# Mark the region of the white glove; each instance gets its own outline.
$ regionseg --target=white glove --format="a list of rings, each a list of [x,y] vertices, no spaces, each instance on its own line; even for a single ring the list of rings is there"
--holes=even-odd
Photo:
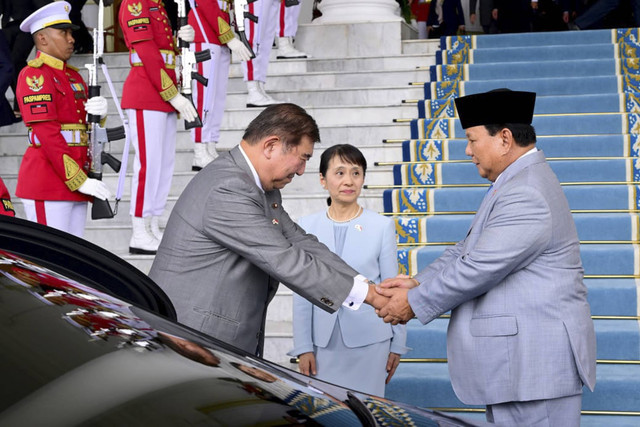
[[[99,180],[91,178],[87,178],[85,182],[76,190],[82,193],[89,195],[99,199],[105,200],[111,197],[111,192],[105,183]]]
[[[233,38],[226,43],[228,47],[237,57],[241,61],[247,61],[251,59],[251,53],[244,43],[237,38]]]
[[[178,30],[177,34],[178,38],[179,38],[188,43],[192,43],[195,38],[195,31],[193,27],[188,24],[183,26]]]
[[[98,116],[102,119],[107,115],[108,109],[108,104],[106,98],[99,96],[95,96],[86,101],[85,106],[86,113]]]
[[[180,94],[179,94],[169,100],[169,102],[181,115],[186,121],[191,122],[195,120],[199,116],[195,108],[191,102],[187,98]]]

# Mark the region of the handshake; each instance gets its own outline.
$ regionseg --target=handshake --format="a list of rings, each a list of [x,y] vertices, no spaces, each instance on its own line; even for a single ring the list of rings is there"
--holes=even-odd
[[[399,275],[394,278],[384,280],[379,285],[370,285],[365,302],[374,307],[376,314],[383,319],[384,323],[390,323],[393,325],[404,324],[414,317],[415,315],[408,301],[408,290],[419,285],[416,280],[406,275]]]

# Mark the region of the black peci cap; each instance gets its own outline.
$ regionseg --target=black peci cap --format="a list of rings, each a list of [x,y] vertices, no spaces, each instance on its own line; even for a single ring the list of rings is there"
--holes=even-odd
[[[502,89],[496,89],[488,92],[470,95],[464,97],[456,98],[455,103],[459,118],[463,129],[483,125],[510,123],[532,124],[535,103],[536,93],[532,92],[514,91],[504,88]]]

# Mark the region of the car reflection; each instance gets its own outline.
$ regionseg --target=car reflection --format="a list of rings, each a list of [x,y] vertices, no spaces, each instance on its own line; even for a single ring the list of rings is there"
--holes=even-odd
[[[484,425],[469,421],[354,392],[307,377],[243,352],[226,343],[215,340],[142,308],[68,277],[55,269],[55,263],[47,259],[48,268],[11,250],[0,249],[0,332],[3,342],[0,352],[0,426],[293,426],[302,425],[347,426],[368,425],[395,426]],[[149,292],[155,292],[156,284],[143,282]],[[99,282],[103,289],[118,288]],[[165,301],[160,289],[156,301]],[[60,271],[70,272],[71,266],[66,265]],[[165,307],[162,312],[171,313],[173,307]]]

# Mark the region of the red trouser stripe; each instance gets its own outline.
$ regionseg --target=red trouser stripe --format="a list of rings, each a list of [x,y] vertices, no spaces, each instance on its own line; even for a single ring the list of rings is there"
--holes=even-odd
[[[250,35],[248,41],[249,45],[254,49],[255,49],[254,41],[255,33],[257,29],[256,24],[251,20],[247,20],[249,24],[249,30]],[[253,60],[246,61],[247,67],[247,81],[254,81],[254,73]],[[253,1],[252,3],[249,3],[249,13],[256,15],[255,14],[255,9]]]
[[[279,37],[284,37],[285,35],[285,16],[286,10],[285,1],[283,0],[280,3],[279,24]]]
[[[37,223],[44,225],[47,225],[46,213],[45,208],[45,201],[39,200],[35,200],[35,207]]]
[[[147,169],[145,127],[144,120],[144,110],[136,110],[136,120],[138,136],[138,155],[141,165],[138,177],[138,185],[136,197],[135,217],[142,217],[143,212],[146,180],[146,171]]]

